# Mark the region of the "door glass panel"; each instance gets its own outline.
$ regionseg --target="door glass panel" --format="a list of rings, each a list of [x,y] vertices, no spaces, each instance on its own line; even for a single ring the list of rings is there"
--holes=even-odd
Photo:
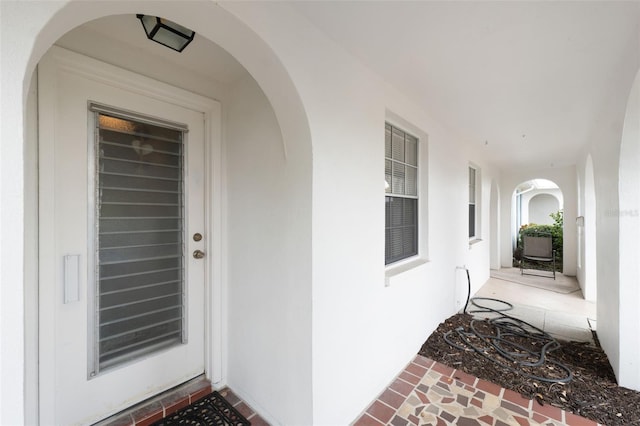
[[[183,131],[155,123],[102,112],[95,112],[96,126],[95,222],[96,226],[95,251],[95,287],[94,373],[185,341],[184,270],[184,208]]]

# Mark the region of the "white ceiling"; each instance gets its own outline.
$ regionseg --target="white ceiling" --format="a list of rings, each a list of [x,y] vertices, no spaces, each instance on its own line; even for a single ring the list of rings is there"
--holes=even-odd
[[[640,63],[639,2],[538,1],[534,2],[504,1],[497,2],[417,1],[286,1],[292,8],[387,81],[419,104],[463,141],[484,150],[494,163],[502,168],[551,167],[575,164],[583,147],[601,132],[598,127],[619,125],[631,82]],[[90,38],[110,39],[143,55],[152,55],[157,60],[188,68],[190,72],[230,85],[247,72],[231,55],[210,41],[198,36],[182,54],[147,41],[136,16],[114,16],[87,23],[61,39],[60,44],[91,52]],[[94,50],[92,57],[102,54]]]
[[[639,2],[539,1],[535,2],[379,1],[304,1],[290,4],[317,27],[393,85],[419,103],[466,142],[482,146],[496,164],[503,168],[530,167],[553,167],[575,163],[582,148],[599,131],[594,127],[622,121],[619,112],[610,108],[611,102],[626,103],[626,99],[609,99],[615,93],[629,94],[631,79],[639,67]]]

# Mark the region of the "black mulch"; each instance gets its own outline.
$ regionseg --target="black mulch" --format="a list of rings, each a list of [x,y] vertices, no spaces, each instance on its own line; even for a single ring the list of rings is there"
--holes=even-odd
[[[163,419],[153,424],[155,426],[175,426],[179,425],[208,426],[249,426],[252,424],[217,392],[213,392],[190,405]]]
[[[547,355],[549,360],[561,363],[569,367],[573,374],[573,379],[568,383],[551,383],[528,378],[508,370],[487,359],[473,351],[465,351],[449,345],[444,339],[444,334],[461,327],[468,331],[472,315],[464,314],[456,314],[442,323],[423,345],[419,353],[434,360],[517,392],[530,399],[535,399],[542,404],[549,404],[605,425],[640,425],[640,393],[617,385],[614,374],[607,357],[601,348],[580,342],[560,341],[561,347]],[[540,367],[540,371],[530,370],[532,376],[548,376],[553,366],[547,363]]]

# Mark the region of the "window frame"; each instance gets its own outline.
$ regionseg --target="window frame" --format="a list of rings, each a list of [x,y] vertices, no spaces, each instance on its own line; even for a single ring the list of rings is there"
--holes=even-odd
[[[100,272],[100,267],[105,264],[100,260],[100,250],[104,250],[99,233],[99,223],[103,217],[100,212],[102,199],[100,182],[102,178],[98,176],[103,172],[99,164],[105,159],[100,156],[102,141],[101,133],[104,129],[99,125],[99,117],[104,116],[127,121],[140,125],[147,125],[181,133],[178,141],[173,142],[180,145],[179,185],[180,190],[178,207],[182,223],[176,232],[181,234],[178,244],[181,248],[183,257],[186,253],[184,246],[187,233],[187,216],[184,209],[189,195],[186,191],[185,180],[188,175],[187,164],[187,142],[188,126],[113,107],[91,102],[88,107],[90,131],[89,153],[89,213],[90,229],[88,248],[92,254],[88,260],[90,282],[87,290],[88,298],[91,302],[87,308],[94,313],[101,309],[99,289],[103,279]],[[180,271],[181,311],[180,339],[163,345],[149,345],[136,352],[108,361],[101,360],[102,355],[99,346],[101,321],[98,315],[91,314],[87,323],[89,327],[87,377],[93,379],[105,373],[156,354],[171,347],[188,343],[187,312],[188,307],[184,299],[187,291],[186,284],[186,266],[184,258],[181,258],[179,267]]]
[[[481,219],[480,221],[481,213],[481,171],[479,167],[474,164],[470,163],[468,165],[468,187],[469,191],[468,198],[468,238],[470,243],[476,242],[481,240]],[[472,190],[471,175],[472,170],[474,177],[473,188]],[[473,222],[471,217],[472,205],[473,207]],[[471,228],[472,224],[473,224],[473,233]]]
[[[421,216],[422,205],[421,198],[421,138],[406,130],[406,126],[400,126],[385,119],[385,252],[385,267],[392,267],[419,256],[421,249],[421,240],[420,233],[422,225]],[[400,244],[404,247],[408,239],[411,246],[408,250],[395,255],[389,253],[390,231],[401,229],[405,230],[410,227],[413,231],[411,237],[405,240],[401,237]],[[396,206],[400,200],[400,207],[393,207],[400,210],[400,215],[406,218],[408,214],[412,219],[412,223],[403,223],[394,225],[390,223],[391,203],[395,202]],[[402,161],[394,157],[394,134],[401,133],[404,140],[402,150]],[[396,166],[403,168],[401,179],[401,188],[397,188],[395,184],[395,174]],[[407,158],[406,150],[409,143],[415,143],[415,150],[412,158]],[[390,138],[386,137],[390,132]]]

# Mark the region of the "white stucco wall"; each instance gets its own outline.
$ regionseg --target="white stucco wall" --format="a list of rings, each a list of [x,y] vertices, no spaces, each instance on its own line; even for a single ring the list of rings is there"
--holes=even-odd
[[[289,161],[278,123],[271,107],[253,79],[247,78],[234,88],[228,106],[227,134],[225,164],[227,179],[227,220],[226,235],[228,254],[228,385],[271,422],[288,424],[294,420],[287,416],[281,401],[297,401],[302,383],[291,371],[303,372],[310,378],[309,365],[304,358],[297,358],[296,353],[311,350],[310,329],[297,329],[294,324],[305,317],[304,307],[294,281],[287,276],[295,257],[288,248],[300,237],[290,231],[290,223],[295,220],[296,211],[291,208],[289,187],[297,184],[291,175]],[[311,421],[310,406],[303,406],[295,418],[299,421]],[[259,360],[263,353],[277,355],[266,363]],[[307,379],[303,385],[311,385]]]
[[[558,211],[559,204],[556,198],[548,194],[541,194],[533,197],[529,204],[529,221],[533,223],[552,225],[554,220],[550,217],[550,213],[554,213]]]
[[[617,167],[619,159],[619,146],[620,134],[608,135],[608,144],[603,143],[595,145],[593,149],[595,187],[597,203],[596,216],[597,248],[597,280],[598,284],[597,305],[598,334],[600,342],[606,352],[614,371],[619,372],[620,342],[620,336],[619,331],[620,323],[619,264],[619,240],[618,191],[614,190],[618,187],[618,176]]]
[[[26,72],[28,60],[37,29],[42,27],[55,9],[55,5],[18,4],[14,2],[0,2],[0,97],[1,125],[0,164],[0,378],[0,424],[23,424],[25,404],[24,397],[25,354],[24,337],[24,260],[23,256],[24,244],[23,234],[24,224],[23,161],[23,143],[26,132],[26,123],[23,112],[26,108],[27,91],[31,78],[31,72]]]
[[[488,240],[479,242],[470,249],[467,237],[467,167],[470,160],[483,169],[482,229],[489,229],[489,202],[491,169],[479,158],[464,150],[463,145],[422,110],[391,88],[291,11],[271,5],[234,3],[229,8],[263,36],[279,55],[295,81],[308,114],[313,142],[313,378],[314,424],[324,425],[347,424],[356,416],[412,357],[429,334],[441,320],[454,312],[458,287],[466,286],[466,276],[454,267],[467,264],[471,269],[473,281],[477,287],[488,277]],[[385,286],[384,249],[384,199],[381,175],[384,165],[384,123],[387,109],[428,136],[428,229],[428,261],[391,278],[389,286]],[[346,393],[335,389],[350,389]]]
[[[627,105],[620,152],[619,215],[620,238],[619,244],[620,292],[620,353],[619,370],[617,374],[620,385],[634,389],[640,389],[640,359],[637,350],[640,346],[640,271],[640,262],[638,262],[638,244],[640,238],[640,80],[640,71],[636,76]]]
[[[580,199],[578,205],[578,216],[582,217],[582,226],[577,226],[577,230],[578,236],[577,240],[579,257],[576,277],[579,283],[585,299],[591,301],[597,301],[597,266],[596,249],[597,245],[596,234],[596,222],[595,189],[593,165],[593,160],[589,154],[584,159],[578,162],[577,172],[578,188]]]
[[[500,210],[501,201],[500,194],[500,189],[496,178],[491,180],[490,201],[490,211],[489,220],[490,226],[489,231],[490,253],[490,269],[500,269],[500,255],[501,251],[500,230],[501,221]]]
[[[63,3],[2,2],[2,64],[13,64],[2,68],[2,122],[19,124],[2,127],[0,237],[2,253],[0,368],[1,377],[0,424],[24,424],[24,408],[33,409],[36,402],[24,399],[23,306],[22,210],[23,132],[25,94],[35,65],[46,49],[67,31],[83,22],[109,14],[147,12],[170,17],[226,48],[249,70],[260,89],[249,79],[229,92],[226,128],[227,223],[223,227],[227,244],[228,382],[274,424],[348,424],[405,365],[438,323],[461,306],[466,295],[466,274],[456,266],[469,267],[474,291],[489,277],[489,246],[496,227],[490,220],[491,183],[499,177],[482,155],[468,149],[454,133],[438,124],[431,115],[391,87],[284,5],[269,3],[191,3],[134,1],[130,2],[76,2],[65,8]],[[422,192],[427,202],[426,226],[421,229],[428,249],[422,262],[387,280],[384,264],[384,199],[382,181],[384,162],[384,122],[390,111],[427,136],[428,160],[423,166],[429,186]],[[481,240],[470,245],[467,236],[467,168],[470,161],[481,169]],[[499,188],[515,188],[502,180]]]
[[[597,248],[596,254],[597,264],[597,306],[598,334],[600,342],[607,355],[619,382],[635,389],[640,389],[640,380],[630,372],[627,364],[632,357],[637,358],[637,339],[639,332],[637,321],[637,302],[627,290],[637,289],[637,279],[625,291],[620,268],[630,268],[631,264],[622,265],[622,249],[628,251],[629,245],[620,243],[624,240],[623,234],[627,232],[626,226],[631,225],[632,218],[622,218],[622,204],[635,198],[626,198],[621,202],[621,189],[638,188],[638,181],[627,180],[626,185],[621,183],[622,176],[620,168],[626,161],[621,158],[622,154],[620,146],[623,136],[623,125],[628,128],[634,120],[622,120],[628,111],[632,114],[637,114],[637,93],[632,93],[632,87],[640,62],[640,55],[636,48],[635,55],[628,57],[630,65],[616,80],[618,83],[603,103],[601,107],[613,112],[622,119],[591,136],[585,157],[590,156],[593,161],[593,171],[595,195],[595,224]],[[625,180],[634,174],[625,175]],[[632,136],[628,143],[633,144]],[[637,264],[637,256],[635,259],[633,264]],[[634,162],[633,156],[629,161]],[[638,168],[636,163],[632,167]]]
[[[550,189],[548,190],[533,190],[523,195],[523,223],[547,224],[550,225],[554,223],[554,220],[550,217],[550,213],[555,213],[563,207],[563,199],[561,191],[558,189],[554,190]],[[529,214],[525,221],[525,210]]]

